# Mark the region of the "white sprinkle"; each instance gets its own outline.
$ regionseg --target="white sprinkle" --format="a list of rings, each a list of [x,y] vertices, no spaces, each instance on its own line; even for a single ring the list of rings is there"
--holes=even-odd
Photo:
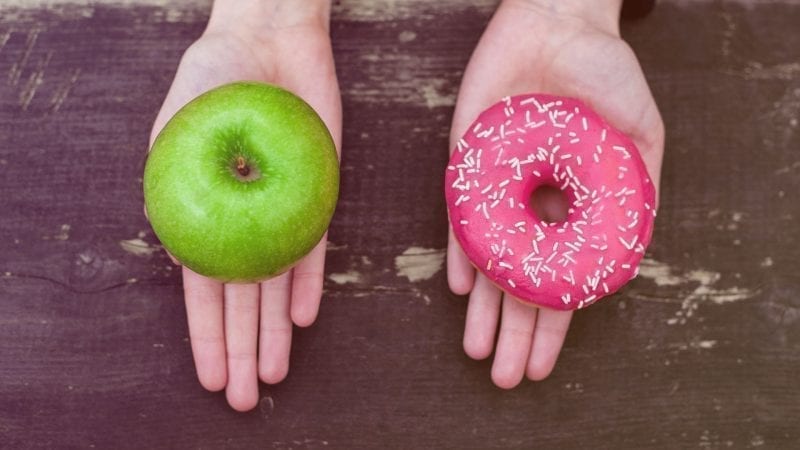
[[[563,254],[564,258],[568,260],[570,262],[574,264],[577,262],[571,257],[571,253],[573,252],[567,252]],[[566,267],[566,263],[565,262],[564,267]]]
[[[513,270],[513,266],[509,264],[504,261],[502,261],[498,263],[498,266],[511,270]]]
[[[636,239],[638,238],[638,235],[635,235],[633,240],[630,244],[626,241],[620,236],[618,236],[618,239],[626,249],[631,250],[632,250],[635,244]]]
[[[498,153],[495,161],[494,164],[496,166],[500,164],[501,158],[504,151],[504,148],[501,146]]]
[[[462,225],[466,225],[470,222],[469,221],[465,219],[461,219],[459,223]]]
[[[482,211],[484,216],[488,221],[489,219],[489,217],[485,202],[484,201],[481,205],[482,207]]]
[[[584,117],[582,117],[582,126],[584,131],[588,131],[588,123],[586,118]]]
[[[626,148],[621,146],[612,146],[613,149],[622,153],[624,154],[623,159],[630,159],[631,156],[630,155]]]
[[[492,261],[490,258],[487,262],[486,269],[487,271],[491,270],[492,266]]]
[[[471,197],[464,195],[462,195],[456,200],[455,205],[455,206],[459,206],[462,202],[468,201],[470,198]]]
[[[507,280],[507,281],[509,285],[513,288],[516,288],[516,284],[510,279]]]
[[[601,142],[605,142],[606,141],[607,131],[606,129],[603,129],[601,133]]]
[[[549,264],[556,255],[558,253],[554,251],[554,252],[550,254],[550,255],[545,261],[546,264]]]

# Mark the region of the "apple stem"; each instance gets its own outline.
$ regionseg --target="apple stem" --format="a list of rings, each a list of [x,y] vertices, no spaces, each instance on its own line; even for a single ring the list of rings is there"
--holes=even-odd
[[[241,176],[246,177],[250,174],[250,169],[246,162],[245,158],[241,156],[238,156],[237,161],[237,165],[236,167],[238,172]]]

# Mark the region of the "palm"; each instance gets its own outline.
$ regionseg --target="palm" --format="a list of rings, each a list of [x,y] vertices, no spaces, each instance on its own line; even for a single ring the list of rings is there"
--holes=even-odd
[[[653,180],[658,184],[663,146],[663,126],[656,106],[634,54],[616,34],[616,30],[606,31],[576,18],[562,17],[558,20],[518,9],[522,6],[504,4],[492,19],[469,63],[462,82],[451,131],[451,144],[460,137],[477,114],[504,96],[537,92],[556,94],[579,98],[588,103],[611,123],[631,137],[639,148]],[[474,270],[451,234],[448,252],[448,278],[453,291],[460,294],[470,293],[464,339],[465,352],[475,359],[484,359],[492,353],[499,318],[501,328],[497,338],[492,378],[499,387],[510,388],[517,385],[525,374],[532,380],[541,380],[551,372],[560,351],[572,313],[529,307],[504,294],[485,277]]]
[[[293,323],[299,326],[308,326],[316,319],[322,290],[325,243],[325,238],[290,272],[259,284],[222,284],[183,268],[184,287],[191,340],[199,380],[204,387],[213,391],[225,388],[229,403],[237,410],[250,410],[258,400],[258,378],[267,383],[276,383],[285,378],[288,368]],[[330,130],[338,150],[341,142],[341,104],[328,35],[317,26],[295,26],[273,30],[268,41],[251,37],[243,39],[232,34],[207,34],[192,45],[182,59],[171,87],[153,127],[151,142],[173,114],[192,98],[216,86],[238,80],[252,80],[273,83],[288,89],[306,100],[320,115]]]

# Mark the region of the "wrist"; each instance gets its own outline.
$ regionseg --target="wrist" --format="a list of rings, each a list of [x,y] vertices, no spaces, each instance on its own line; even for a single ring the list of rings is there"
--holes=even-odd
[[[501,7],[512,7],[527,10],[533,13],[546,16],[553,20],[577,20],[595,27],[616,36],[619,36],[619,19],[623,0],[502,0]]]
[[[301,26],[318,26],[328,30],[331,4],[330,0],[214,0],[211,13],[205,33],[226,32],[233,32],[246,34],[252,36],[260,36],[267,35],[276,29]]]

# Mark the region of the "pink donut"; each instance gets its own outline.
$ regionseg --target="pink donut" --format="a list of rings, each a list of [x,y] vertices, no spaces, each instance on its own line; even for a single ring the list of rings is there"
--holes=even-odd
[[[634,143],[580,101],[564,97],[533,94],[505,98],[482,113],[458,142],[447,167],[445,190],[450,220],[456,237],[471,262],[500,288],[526,302],[561,310],[582,308],[616,291],[638,273],[638,265],[651,239],[655,214],[655,189]],[[570,205],[566,219],[560,223],[549,223],[539,219],[528,203],[533,192],[545,184],[561,189]]]

